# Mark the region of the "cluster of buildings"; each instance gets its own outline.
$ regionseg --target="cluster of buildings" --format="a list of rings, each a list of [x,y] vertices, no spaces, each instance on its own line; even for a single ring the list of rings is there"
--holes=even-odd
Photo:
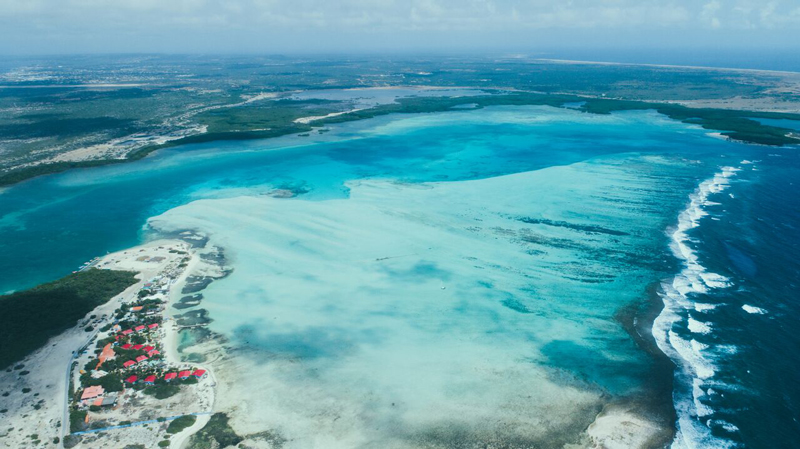
[[[178,372],[169,372],[164,375],[163,378],[167,383],[177,378],[181,380],[186,380],[193,376],[198,379],[202,379],[206,374],[206,370],[201,369],[197,369],[193,371],[185,370]],[[151,385],[159,378],[155,375],[149,375],[143,379],[143,383]],[[129,384],[134,384],[139,381],[139,377],[135,375],[132,375],[125,379],[125,382]]]
[[[138,396],[141,390],[157,384],[161,385],[175,381],[191,381],[204,378],[208,373],[202,369],[179,370],[168,365],[162,357],[162,343],[163,339],[162,318],[166,299],[172,284],[182,272],[183,266],[177,264],[168,267],[157,276],[145,283],[136,298],[125,302],[114,312],[115,321],[100,330],[96,342],[96,362],[91,358],[80,372],[78,395],[73,406],[95,412],[107,407],[116,409],[119,404],[127,402],[126,398]],[[162,262],[165,258],[161,256],[142,256],[137,260],[148,262]],[[85,422],[89,422],[89,414],[85,413]]]
[[[80,404],[84,406],[90,406],[107,407],[116,405],[118,397],[117,393],[110,393],[106,394],[105,389],[101,386],[91,386],[84,389],[80,398]]]

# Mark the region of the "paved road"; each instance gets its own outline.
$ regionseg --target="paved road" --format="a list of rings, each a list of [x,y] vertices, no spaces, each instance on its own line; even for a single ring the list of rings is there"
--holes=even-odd
[[[136,422],[128,424],[112,426],[84,431],[76,432],[72,434],[76,435],[81,435],[110,430],[125,428],[153,423],[165,422],[173,420],[183,416],[190,415],[198,416],[205,415],[210,415],[212,412],[199,412],[195,413],[191,413],[184,415],[176,415],[171,417],[155,419],[143,421]]]
[[[69,418],[69,405],[71,396],[70,385],[70,379],[72,372],[72,364],[80,355],[80,354],[93,340],[99,332],[99,326],[77,350],[73,352],[72,356],[68,362],[65,377],[65,393],[61,425],[61,433],[58,446],[58,449],[63,449],[63,442],[68,433],[70,425]]]

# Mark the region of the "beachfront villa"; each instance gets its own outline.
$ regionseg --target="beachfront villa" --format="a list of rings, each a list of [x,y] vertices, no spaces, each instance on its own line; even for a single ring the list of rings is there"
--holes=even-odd
[[[85,405],[90,401],[97,398],[102,397],[105,391],[103,387],[98,385],[99,386],[92,386],[85,388],[81,396],[81,403]]]

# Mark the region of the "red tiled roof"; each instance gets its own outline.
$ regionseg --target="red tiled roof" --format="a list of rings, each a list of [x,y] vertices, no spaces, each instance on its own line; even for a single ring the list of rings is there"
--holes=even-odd
[[[136,362],[142,362],[148,359],[148,357],[143,355],[136,357]]]
[[[155,347],[151,346],[147,345],[149,346],[144,346],[142,349],[146,352],[152,351],[154,348]]]
[[[138,377],[134,375],[131,376],[125,379],[125,382],[128,383],[134,383],[137,381]]]
[[[159,326],[158,323],[154,323],[149,325],[148,324],[148,328],[153,329],[157,328]]]
[[[202,377],[206,372],[207,371],[202,369],[198,369],[193,372],[194,377],[195,376],[198,377]]]
[[[145,346],[141,344],[136,344],[138,345],[134,345],[133,348],[135,350],[139,350],[143,348]]]
[[[183,371],[182,371],[178,374],[180,378],[186,378],[190,376],[191,374],[191,372],[187,370]]]
[[[150,375],[144,379],[144,382],[148,383],[152,383],[156,380],[156,376],[154,375]]]
[[[129,360],[122,365],[126,368],[127,368],[136,364],[136,361],[132,360]]]
[[[169,372],[171,373],[167,373],[164,377],[165,380],[170,380],[175,378],[176,376],[177,378],[177,374],[173,372]]]
[[[153,357],[154,355],[158,355],[161,353],[157,350],[153,349],[153,350],[148,352],[148,355],[149,357]]]
[[[122,345],[121,348],[126,350],[131,349],[133,345],[129,343]]]
[[[104,394],[104,388],[101,386],[90,386],[85,389],[82,394],[81,399],[82,400],[94,398],[103,394]]]
[[[134,330],[129,329],[125,329],[127,330],[123,330],[122,333],[124,335],[128,335],[134,332],[132,331]]]
[[[99,368],[105,361],[115,357],[115,354],[112,348],[111,343],[106,344],[98,358],[99,361],[96,368]]]
[[[134,330],[138,332],[145,329],[145,326],[143,325],[139,325],[134,328]]]

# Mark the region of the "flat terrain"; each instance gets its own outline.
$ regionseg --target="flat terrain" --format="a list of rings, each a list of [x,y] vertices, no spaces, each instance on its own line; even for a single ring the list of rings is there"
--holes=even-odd
[[[350,96],[295,95],[299,92],[387,87],[435,88],[472,88],[474,92],[506,93],[519,91],[564,97],[564,102],[590,98],[678,104],[692,108],[788,113],[800,113],[800,73],[592,63],[515,58],[484,59],[468,58],[441,59],[409,58],[399,60],[371,59],[309,59],[277,57],[199,57],[161,56],[115,57],[88,56],[51,59],[31,58],[12,58],[0,64],[0,184],[11,184],[37,175],[140,158],[161,147],[183,143],[262,138],[310,131],[327,121],[351,120],[386,112],[387,104],[364,103],[358,90]],[[435,104],[430,110],[447,110],[442,104]],[[416,97],[416,92],[405,92],[397,96]],[[769,140],[757,143],[780,144],[785,142]],[[533,104],[553,103],[547,99]]]

